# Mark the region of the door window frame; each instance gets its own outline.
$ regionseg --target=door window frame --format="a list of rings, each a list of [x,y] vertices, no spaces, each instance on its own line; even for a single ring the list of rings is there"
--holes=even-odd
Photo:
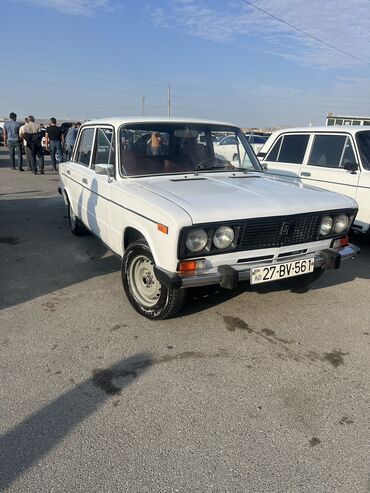
[[[338,132],[330,131],[327,132],[323,131],[317,132],[312,132],[310,140],[307,147],[307,151],[309,151],[306,155],[302,165],[308,166],[311,169],[321,169],[338,171],[342,170],[348,172],[345,168],[341,167],[337,167],[321,166],[317,165],[309,164],[309,158],[313,149],[315,137],[323,135],[327,136],[331,135],[336,136],[342,136],[347,137],[352,145],[352,147],[356,160],[356,161],[359,166],[359,173],[362,169],[362,163],[360,159],[356,143],[354,137],[351,133],[343,131]],[[345,150],[343,145],[341,160],[341,162],[343,157]]]
[[[266,156],[263,160],[272,164],[285,164],[294,166],[298,167],[303,165],[306,163],[308,150],[310,149],[311,141],[313,133],[309,130],[307,131],[298,131],[288,132],[290,131],[280,133],[274,141],[270,147]],[[268,157],[271,152],[273,148],[280,138],[281,138],[280,146],[277,155],[277,159],[280,155],[281,149],[283,145],[284,141],[284,137],[289,136],[293,136],[295,135],[308,135],[308,140],[306,146],[305,152],[301,163],[290,163],[290,162],[275,160],[277,161],[269,161]]]
[[[97,126],[89,125],[87,125],[80,128],[78,136],[77,145],[75,145],[71,161],[75,164],[87,169],[91,169],[91,164],[93,155],[93,151],[95,147],[96,131]],[[88,129],[93,129],[94,133],[93,134],[92,147],[92,151],[90,156],[89,163],[88,165],[85,165],[77,161],[76,158],[79,148],[83,133],[83,132]]]
[[[93,146],[93,150],[89,165],[89,170],[90,168],[93,172],[94,171],[96,170],[90,166],[92,166],[92,159],[95,158],[96,149],[98,141],[98,133],[99,129],[107,129],[112,130],[112,137],[114,141],[113,144],[114,156],[115,160],[114,167],[114,179],[116,176],[117,154],[116,149],[116,135],[115,128],[113,125],[107,124],[103,124],[101,125],[96,125],[95,130]],[[108,163],[103,163],[106,164],[110,164]]]

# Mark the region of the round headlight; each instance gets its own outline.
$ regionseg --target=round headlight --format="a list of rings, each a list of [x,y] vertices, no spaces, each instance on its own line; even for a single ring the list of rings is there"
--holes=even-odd
[[[214,234],[213,238],[213,242],[216,248],[220,249],[224,249],[229,247],[233,241],[235,236],[234,231],[231,227],[227,226],[222,226],[217,229]]]
[[[194,252],[199,252],[203,250],[207,245],[208,241],[208,236],[205,230],[203,229],[195,229],[190,231],[189,231],[186,237],[186,247],[189,251]]]
[[[339,234],[344,232],[348,227],[349,223],[349,219],[347,215],[343,214],[336,216],[335,220],[334,231],[335,233]]]
[[[333,221],[332,217],[328,216],[324,216],[322,219],[321,225],[320,228],[320,235],[324,236],[328,235],[331,231],[333,226]]]

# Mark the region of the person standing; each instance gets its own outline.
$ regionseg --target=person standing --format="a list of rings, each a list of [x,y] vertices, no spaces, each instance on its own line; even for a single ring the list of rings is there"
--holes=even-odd
[[[42,135],[40,125],[36,124],[35,121],[34,116],[30,115],[28,118],[29,122],[23,126],[23,135],[26,142],[26,156],[28,161],[31,165],[32,170],[34,174],[37,174],[37,156],[39,159],[39,163],[40,173],[44,175],[44,156],[41,142],[42,140]]]
[[[73,148],[75,143],[78,131],[77,126],[74,122],[70,128],[69,128],[65,137],[65,143],[66,149],[65,153],[66,161],[70,160],[72,155]]]
[[[21,139],[21,143],[22,155],[25,154],[26,154],[26,156],[28,167],[28,171],[31,171],[32,169],[32,164],[29,160],[26,153],[25,149],[26,149],[26,144],[27,144],[24,138],[24,128],[25,126],[29,121],[28,117],[25,117],[24,122],[24,124],[20,127],[19,134]]]
[[[15,154],[17,150],[18,156],[18,167],[19,171],[24,171],[22,166],[23,162],[21,143],[19,132],[20,128],[20,123],[16,121],[17,116],[13,111],[9,116],[9,120],[5,122],[4,127],[4,147],[8,146],[9,152],[9,157],[12,169],[15,170]]]
[[[56,119],[52,117],[50,120],[50,126],[47,127],[45,137],[46,148],[50,151],[51,161],[54,172],[57,170],[55,157],[57,153],[59,163],[63,162],[63,151],[62,147],[64,139],[62,128],[56,125]]]

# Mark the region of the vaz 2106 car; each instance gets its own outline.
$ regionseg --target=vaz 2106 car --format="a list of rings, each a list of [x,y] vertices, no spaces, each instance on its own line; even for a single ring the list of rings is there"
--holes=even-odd
[[[60,191],[68,207],[70,228],[75,235],[82,235],[89,231],[96,235],[114,252],[122,258],[122,279],[125,292],[132,306],[141,314],[152,319],[164,319],[172,316],[181,309],[185,301],[187,288],[215,284],[225,288],[235,288],[239,281],[248,280],[253,284],[283,279],[293,285],[310,283],[326,269],[338,268],[342,259],[356,255],[356,247],[349,245],[346,236],[357,212],[357,203],[350,198],[267,175],[260,165],[241,130],[233,125],[212,121],[137,118],[113,118],[88,122],[81,127],[71,161],[60,163]],[[221,155],[221,150],[214,145],[215,137],[221,134],[234,135],[237,160]]]

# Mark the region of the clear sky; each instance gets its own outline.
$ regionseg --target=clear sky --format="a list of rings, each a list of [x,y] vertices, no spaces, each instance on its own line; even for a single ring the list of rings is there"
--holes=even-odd
[[[97,117],[141,114],[141,96],[145,94],[145,115],[167,115],[167,85],[171,85],[173,115],[215,118],[234,122],[243,126],[262,126],[324,124],[327,112],[370,116],[370,0],[251,0],[259,7],[336,47],[358,57],[361,61],[326,46],[293,30],[240,0],[1,0],[0,116],[14,111],[21,117],[33,113],[36,118],[83,119]]]

